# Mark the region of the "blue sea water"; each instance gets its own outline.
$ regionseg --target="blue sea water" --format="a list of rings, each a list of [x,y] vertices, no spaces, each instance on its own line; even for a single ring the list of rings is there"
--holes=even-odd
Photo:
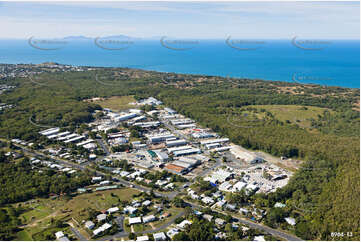
[[[54,50],[45,50],[32,46],[28,40],[0,40],[0,63],[32,63],[55,62],[65,64],[88,66],[121,67],[128,67],[165,72],[169,72],[251,78],[292,82],[313,83],[322,85],[360,88],[360,40],[331,40],[320,49],[314,49],[300,48],[293,44],[291,40],[267,40],[253,48],[244,49],[233,48],[223,40],[200,40],[188,49],[167,48],[158,40],[146,40],[136,41],[130,44],[123,49],[108,49],[96,44],[93,39],[69,41],[65,44],[58,43]]]

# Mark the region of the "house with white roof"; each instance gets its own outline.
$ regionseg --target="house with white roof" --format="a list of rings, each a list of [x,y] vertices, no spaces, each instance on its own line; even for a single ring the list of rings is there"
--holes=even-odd
[[[226,201],[225,200],[221,200],[217,202],[214,206],[218,207],[219,208],[223,208],[224,204],[225,206]]]
[[[98,182],[102,180],[102,177],[98,176],[100,177],[92,177],[92,182]]]
[[[223,183],[219,185],[219,190],[221,191],[230,192],[233,186],[229,181],[227,181],[223,182]]]
[[[179,233],[179,230],[177,228],[173,228],[167,231],[169,232],[166,233],[168,237],[172,239],[175,235]]]
[[[105,214],[100,214],[98,215],[97,216],[97,221],[100,222],[106,219],[107,215]]]
[[[129,175],[131,173],[126,171],[122,171],[118,174],[122,177],[125,177]]]
[[[60,239],[60,238],[65,236],[63,232],[61,231],[59,231],[55,233],[55,235],[56,239]]]
[[[94,228],[95,224],[91,221],[87,221],[86,223],[85,221],[85,227],[90,230],[92,230]]]
[[[224,225],[225,223],[226,225],[226,221],[222,219],[218,218],[216,218],[215,221],[216,224],[220,226]]]
[[[206,196],[204,197],[200,200],[204,203],[210,205],[208,204],[213,204],[214,202],[214,200],[210,197]]]
[[[142,236],[138,236],[136,240],[137,241],[149,241],[149,237],[146,235]]]
[[[130,206],[128,206],[123,209],[124,213],[134,214],[138,209],[134,207]]]
[[[245,214],[245,215],[249,213],[249,210],[244,208],[240,208],[239,211],[239,213],[244,214]]]
[[[94,233],[92,234],[97,235],[102,232],[103,232],[112,227],[112,225],[108,223],[106,223],[104,224],[97,229],[92,232]]]
[[[58,241],[70,241],[68,237],[66,236],[64,236],[60,238],[59,237]]]
[[[253,241],[258,241],[262,242],[266,241],[264,237],[265,236],[255,236]]]
[[[285,217],[285,221],[289,224],[293,226],[296,225],[296,220],[295,219],[291,217],[287,217],[286,219]]]
[[[241,181],[237,182],[237,183],[233,185],[232,192],[235,192],[240,191],[247,186],[247,183]]]
[[[149,206],[152,202],[149,200],[147,200],[143,202],[142,205],[143,206]]]
[[[134,218],[129,217],[129,225],[137,224],[142,223],[142,218],[140,217],[132,217]]]
[[[143,217],[143,223],[147,223],[152,222],[156,220],[156,217],[153,215],[150,215]]]
[[[181,223],[177,224],[177,227],[181,229],[185,229],[186,225],[188,225],[192,224],[192,222],[188,220],[183,220]]]
[[[284,208],[286,205],[282,203],[278,202],[273,206],[276,208]]]
[[[167,238],[164,232],[160,232],[158,233],[154,233],[153,236],[155,241],[163,241],[167,240]]]
[[[203,218],[209,220],[207,221],[211,222],[213,218],[213,216],[208,214],[204,214],[203,217]]]
[[[113,207],[111,208],[110,208],[106,211],[110,214],[111,214],[120,210],[119,209],[118,207]]]

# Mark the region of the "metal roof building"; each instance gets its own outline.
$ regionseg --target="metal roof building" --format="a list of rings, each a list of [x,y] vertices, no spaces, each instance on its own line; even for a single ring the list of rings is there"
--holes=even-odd
[[[187,141],[183,139],[179,139],[181,140],[167,141],[166,142],[166,146],[168,147],[181,146],[187,144]]]
[[[191,149],[184,150],[174,151],[173,153],[175,157],[179,156],[188,155],[194,154],[201,153],[201,150],[197,148],[193,148]]]

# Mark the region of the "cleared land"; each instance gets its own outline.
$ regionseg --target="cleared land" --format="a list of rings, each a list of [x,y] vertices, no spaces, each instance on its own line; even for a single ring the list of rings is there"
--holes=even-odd
[[[329,110],[327,111],[333,112],[326,108],[315,107],[311,106],[289,105],[253,105],[248,107],[256,108],[259,110],[264,109],[272,113],[276,119],[284,122],[289,121],[294,124],[296,124],[303,128],[310,128],[311,123],[310,118],[317,119],[318,115],[322,115],[324,111]]]
[[[135,106],[134,105],[130,105],[128,104],[132,102],[136,102],[136,101],[133,96],[112,96],[114,97],[99,99],[101,100],[94,100],[91,102],[98,104],[102,107],[104,108],[108,108],[113,110],[118,111],[131,108]]]

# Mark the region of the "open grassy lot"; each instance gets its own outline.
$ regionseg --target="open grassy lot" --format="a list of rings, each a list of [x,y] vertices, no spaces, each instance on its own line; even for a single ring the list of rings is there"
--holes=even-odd
[[[27,230],[23,230],[17,233],[17,240],[22,241],[28,241],[32,240],[31,236],[28,232]]]
[[[73,236],[72,232],[70,231],[70,227],[68,226],[60,228],[56,227],[53,222],[56,220],[66,221],[69,220],[69,216],[65,215],[53,216],[51,215],[37,221],[34,221],[17,233],[17,238],[16,240],[24,241],[35,240],[42,240],[46,239],[44,234],[49,234],[53,235],[54,233],[58,231],[62,231],[67,234],[71,236]]]
[[[333,112],[326,108],[315,107],[311,106],[289,105],[252,105],[248,107],[256,108],[259,110],[264,109],[272,113],[276,119],[285,122],[288,120],[292,123],[297,124],[301,127],[305,128],[309,128],[311,123],[310,120],[312,118],[317,119],[317,115],[321,115],[324,111],[329,110],[327,111]]]
[[[22,223],[27,224],[32,223],[30,222],[35,221],[44,218],[49,215],[53,212],[52,206],[50,204],[46,204],[45,201],[39,200],[39,203],[34,204],[34,206],[29,206],[29,208],[30,210],[22,214],[21,217]]]
[[[98,104],[104,108],[108,108],[113,110],[118,111],[131,108],[135,106],[133,105],[129,105],[130,102],[134,102],[136,101],[133,96],[114,96],[112,97],[103,99],[105,100],[100,100],[92,101],[97,104]]]
[[[17,240],[36,240],[36,237],[42,236],[39,233],[47,232],[52,221],[57,220],[61,220],[65,222],[70,220],[73,218],[80,224],[82,220],[88,219],[88,213],[85,208],[90,208],[96,210],[96,211],[105,210],[113,206],[120,206],[120,201],[131,201],[134,194],[139,194],[140,192],[134,189],[128,188],[121,188],[112,190],[81,194],[74,197],[60,197],[56,199],[37,199],[30,202],[21,203],[21,205],[26,211],[19,216],[24,225],[23,230],[19,232]]]
[[[140,192],[136,190],[127,188],[111,190],[106,191],[84,194],[80,195],[75,198],[71,200],[64,206],[64,210],[71,211],[71,216],[79,222],[83,220],[88,218],[85,212],[85,208],[90,208],[94,209],[98,211],[107,209],[114,206],[119,206],[119,201],[131,201],[134,194],[139,194]]]

